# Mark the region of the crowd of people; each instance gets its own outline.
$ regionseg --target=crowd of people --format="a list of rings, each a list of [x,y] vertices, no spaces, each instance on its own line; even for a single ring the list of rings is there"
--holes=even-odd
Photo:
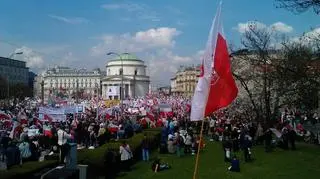
[[[175,154],[179,157],[186,155],[194,155],[206,146],[204,138],[200,138],[201,122],[191,122],[189,116],[191,107],[190,100],[182,97],[154,96],[127,100],[122,108],[118,106],[109,107],[91,105],[97,103],[89,103],[81,113],[65,114],[65,120],[55,120],[47,115],[40,117],[39,110],[41,104],[28,99],[10,105],[0,104],[0,122],[1,162],[6,164],[1,168],[9,168],[14,165],[20,165],[27,161],[43,161],[48,156],[58,155],[61,164],[66,162],[66,156],[70,148],[69,143],[76,143],[79,150],[85,148],[94,149],[111,140],[117,140],[130,137],[146,128],[161,127],[160,153],[166,153]],[[320,122],[317,114],[310,116],[305,115],[296,111],[285,110],[279,120],[268,126],[256,121],[250,121],[241,115],[231,115],[225,108],[207,117],[204,123],[203,134],[208,137],[210,142],[221,141],[225,161],[231,163],[230,171],[240,171],[239,161],[235,153],[242,150],[246,163],[253,160],[252,150],[253,145],[265,145],[266,152],[271,152],[273,147],[278,146],[289,150],[289,143],[292,150],[296,149],[295,143],[296,135],[308,136],[308,132],[302,125],[308,122],[315,124]],[[110,152],[107,156],[112,162],[114,156],[119,155],[124,169],[129,170],[133,155],[128,144],[124,143],[120,147],[118,155]],[[145,139],[141,141],[142,151],[142,160],[149,161],[150,151],[149,142]],[[157,171],[171,167],[162,163],[158,160],[153,162],[152,170]],[[320,145],[320,132],[315,135]],[[106,164],[113,165],[107,160]]]

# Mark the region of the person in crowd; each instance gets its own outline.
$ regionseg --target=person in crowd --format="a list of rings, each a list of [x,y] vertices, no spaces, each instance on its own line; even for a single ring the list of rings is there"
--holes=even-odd
[[[176,148],[174,147],[174,143],[173,136],[171,135],[169,135],[167,143],[167,147],[168,153],[172,154],[176,153]]]
[[[295,140],[296,138],[296,131],[295,133],[294,129],[290,129],[288,135],[288,139],[290,143],[291,147],[292,150],[296,150]]]
[[[214,129],[215,125],[216,122],[214,118],[210,118],[209,124],[209,128],[210,138],[211,136],[210,141],[214,141],[215,127]]]
[[[264,138],[263,133],[263,129],[260,123],[259,122],[258,127],[255,135],[256,139],[255,137],[255,144],[257,145],[259,145],[263,144],[263,136]]]
[[[269,127],[265,132],[264,134],[265,144],[265,151],[267,152],[271,152],[272,150],[272,144],[271,146],[272,142],[272,132]]]
[[[17,145],[18,144],[14,143],[11,139],[9,139],[8,144],[6,151],[6,157],[7,169],[10,169],[12,166],[22,164],[21,159],[21,151]],[[21,148],[23,147],[22,145]],[[26,147],[25,149],[27,149]]]
[[[168,166],[170,165],[166,163],[162,163],[160,159],[155,159],[151,166],[152,171],[154,171],[156,173],[160,171],[167,170],[165,169],[169,169],[172,167]]]
[[[119,153],[120,153],[122,169],[127,170],[125,171],[129,171],[130,169],[130,162],[133,157],[132,151],[131,150],[129,144],[126,143],[126,141],[123,141],[123,142],[119,149]]]
[[[229,171],[234,172],[240,172],[240,162],[235,155],[234,155],[231,161],[231,165],[228,169]]]
[[[116,178],[116,173],[118,172],[119,166],[117,160],[117,156],[116,152],[115,152],[111,150],[107,150],[106,154],[105,155],[105,160],[104,162],[106,171],[105,178],[106,179],[112,179]]]
[[[252,143],[252,138],[248,135],[246,135],[244,140],[243,143],[242,147],[243,147],[242,149],[244,153],[245,162],[249,162],[252,161],[251,153]]]
[[[30,160],[30,158],[32,154],[30,149],[30,145],[28,136],[26,136],[23,141],[23,143],[22,141],[19,145],[20,154],[21,158],[21,163],[23,163]]]
[[[284,150],[288,150],[289,135],[289,129],[285,126],[283,127],[281,133],[282,131],[281,139],[282,137],[282,146]]]
[[[29,142],[30,146],[31,155],[30,160],[33,161],[38,161],[38,160],[40,156],[39,144],[37,139],[36,138],[32,138],[30,144]]]
[[[233,127],[233,129],[231,133],[232,145],[232,149],[234,152],[238,152],[239,150],[239,138],[238,140],[239,136],[238,129],[235,127]]]
[[[69,152],[70,148],[69,144],[67,143],[68,139],[72,138],[70,137],[72,136],[65,131],[65,127],[64,126],[60,126],[57,132],[58,136],[58,144],[60,151],[60,164],[64,164],[65,160],[65,159],[67,156]]]
[[[192,137],[188,132],[185,140],[185,152],[186,154],[190,154],[191,153],[192,143]]]
[[[223,145],[224,157],[225,162],[230,162],[231,160],[231,154],[232,144],[230,140],[229,139],[225,139],[222,144]]]
[[[20,141],[24,141],[27,136],[28,138],[28,128],[24,127],[22,133],[20,135]]]
[[[149,161],[149,142],[147,137],[146,134],[145,134],[143,139],[141,143],[142,153],[142,157],[143,161]]]
[[[182,150],[184,150],[184,143],[183,139],[180,135],[179,132],[176,132],[174,138],[174,144],[176,147],[176,152],[178,157],[181,157],[183,155]]]

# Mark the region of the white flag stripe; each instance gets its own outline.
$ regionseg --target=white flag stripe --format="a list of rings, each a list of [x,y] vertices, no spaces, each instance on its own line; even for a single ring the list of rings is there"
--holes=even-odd
[[[216,46],[218,34],[219,31],[221,31],[221,22],[220,18],[221,14],[221,9],[222,3],[220,2],[217,9],[216,15],[211,26],[207,44],[206,47],[203,57],[202,66],[203,64],[203,72],[204,72],[203,76],[199,78],[196,89],[193,96],[192,101],[190,120],[193,121],[198,121],[203,119],[205,114],[205,110],[208,99],[210,87],[212,73],[213,67],[214,57]]]

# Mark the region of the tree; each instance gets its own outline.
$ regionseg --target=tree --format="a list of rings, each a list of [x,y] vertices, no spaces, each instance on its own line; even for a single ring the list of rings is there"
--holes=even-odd
[[[304,12],[312,8],[313,10],[316,14],[320,14],[320,0],[276,0],[278,3],[278,7],[287,9],[295,13],[299,13]]]
[[[279,108],[288,105],[298,107],[304,106],[309,109],[316,109],[317,95],[319,89],[320,59],[319,59],[317,46],[313,44],[311,45],[301,38],[297,41],[289,40],[285,38],[280,39],[281,43],[278,43],[278,35],[272,29],[264,28],[258,28],[257,24],[253,23],[248,27],[248,31],[243,35],[242,42],[243,47],[239,50],[233,53],[234,57],[232,61],[234,69],[233,72],[236,79],[244,90],[248,99],[239,100],[246,102],[250,101],[251,107],[255,112],[258,119],[262,118],[267,122],[277,117]],[[242,104],[246,106],[247,104]]]
[[[25,84],[21,83],[16,83],[18,84],[15,84],[11,86],[10,87],[10,96],[13,97],[23,99],[25,97],[31,97],[32,95],[32,89],[30,88]]]
[[[6,78],[5,78],[1,76],[0,77],[0,99],[4,99],[7,98],[8,92],[8,84]]]

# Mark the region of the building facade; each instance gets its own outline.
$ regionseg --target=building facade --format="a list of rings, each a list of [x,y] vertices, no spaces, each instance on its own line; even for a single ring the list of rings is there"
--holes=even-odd
[[[146,66],[143,61],[139,59],[134,55],[125,53],[120,55],[116,58],[107,62],[106,69],[106,75],[102,79],[102,97],[105,99],[123,99],[137,97],[145,96],[149,91],[150,79],[146,72]]]
[[[39,97],[41,96],[41,84],[43,81],[44,87],[44,92],[45,100],[51,94],[57,92],[61,92],[69,96],[74,96],[77,92],[81,94],[81,97],[85,97],[89,98],[99,94],[101,87],[101,78],[102,74],[99,68],[91,71],[88,71],[84,69],[74,69],[67,67],[62,67],[56,66],[58,67],[48,69],[43,73],[35,78],[34,89],[35,95]]]
[[[14,85],[19,83],[22,84],[28,85],[29,79],[29,68],[26,67],[26,62],[12,59],[10,58],[0,57],[0,77],[4,79],[9,82],[9,85]]]
[[[195,66],[197,67],[191,66],[193,67],[183,67],[179,69],[173,78],[171,78],[171,94],[174,95],[181,95],[187,97],[192,97],[198,81],[198,77],[200,73],[200,66]]]
[[[160,87],[157,89],[157,93],[159,94],[166,95],[170,95],[171,93],[171,86],[162,86],[164,87]]]

